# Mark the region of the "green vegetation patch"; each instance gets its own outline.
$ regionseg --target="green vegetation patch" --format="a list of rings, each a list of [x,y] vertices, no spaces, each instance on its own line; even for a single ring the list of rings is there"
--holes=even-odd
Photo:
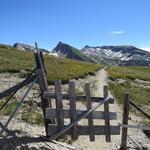
[[[109,77],[113,80],[120,78],[126,79],[130,79],[134,80],[135,79],[146,80],[150,81],[150,67],[143,67],[133,66],[129,66],[127,67],[112,67],[108,69],[107,68],[109,75]]]
[[[30,107],[31,108],[25,107],[23,108],[25,108],[23,112],[22,113],[21,119],[26,122],[30,124],[36,124],[43,125],[44,123],[44,118],[41,112],[43,111],[40,112],[36,110],[38,109],[34,108]]]
[[[135,79],[150,81],[150,67],[141,67],[135,66],[129,67],[129,66],[127,67],[112,67],[107,69],[108,71],[109,77],[111,80],[109,84],[109,88],[112,93],[115,97],[117,99],[118,103],[122,104],[123,102],[123,97],[126,92],[129,93],[130,97],[137,105],[141,106],[150,104],[150,89],[148,84],[147,86],[139,82],[138,84]],[[116,80],[120,80],[120,84],[119,81]]]
[[[60,79],[64,81],[62,82],[65,82],[72,78],[77,78],[84,77],[89,74],[94,74],[94,72],[98,70],[103,67],[102,66],[98,64],[87,63],[85,62],[72,60],[68,59],[52,57],[53,56],[44,55],[45,62],[46,68],[48,75],[48,82],[51,83],[55,80]],[[17,73],[15,72],[20,72],[23,70],[30,72],[31,71],[35,68],[35,63],[33,53],[24,51],[20,51],[14,48],[10,47],[5,47],[1,45],[0,48],[0,73],[6,72]]]
[[[135,103],[139,106],[148,105],[150,104],[150,89],[148,88],[144,88],[144,89],[141,87],[133,86],[135,85],[131,83],[133,82],[129,80],[126,80],[128,81],[123,84],[116,84],[112,82],[109,83],[109,88],[110,90],[117,100],[119,104],[122,104],[124,99],[124,93],[129,93],[130,97],[132,101],[137,102]]]
[[[7,104],[1,112],[0,114],[3,115],[10,115],[11,113],[16,107],[18,103],[16,100],[12,102]],[[0,108],[5,102],[5,100],[1,100],[3,101],[0,101]]]
[[[33,107],[26,104],[22,104],[22,107],[18,109],[21,111],[17,111],[16,115],[20,115],[21,113],[21,119],[26,122],[30,124],[36,124],[43,125],[44,123],[42,112],[42,110],[38,111],[36,107]],[[20,102],[14,99],[12,102],[10,102],[1,110],[0,115],[5,115],[9,116],[12,112],[17,106],[17,104]],[[0,109],[3,104],[4,104],[6,100],[1,100],[0,103]]]

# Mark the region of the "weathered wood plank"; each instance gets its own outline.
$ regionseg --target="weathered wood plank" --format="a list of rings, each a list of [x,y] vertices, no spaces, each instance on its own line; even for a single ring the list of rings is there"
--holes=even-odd
[[[105,135],[105,126],[100,125],[98,126],[93,126],[92,131],[93,134],[96,135]],[[89,127],[87,126],[78,126],[78,135],[89,135]],[[120,126],[110,126],[111,135],[119,135],[120,133]],[[57,128],[57,126],[55,125],[49,125],[48,132],[49,136],[54,135],[52,134],[56,134]],[[70,135],[71,134],[71,130],[66,131],[65,133]],[[65,125],[64,127],[66,127]]]
[[[0,93],[0,99],[1,99],[8,96],[17,91],[25,86],[29,84],[34,80],[36,79],[36,75],[30,75],[30,76],[21,82],[4,91]]]
[[[90,110],[84,112],[79,116],[78,116],[76,120],[67,125],[65,126],[67,127],[62,128],[61,131],[58,132],[53,134],[49,139],[49,140],[53,140],[60,136],[71,128],[81,120],[87,116],[96,109],[101,106],[107,101],[109,101],[109,97],[106,98],[102,101],[100,101],[93,106]]]
[[[124,98],[123,113],[122,124],[127,125],[128,125],[128,121],[129,111],[129,103],[130,105],[129,101],[129,97],[128,93],[126,93]],[[126,150],[127,148],[127,136],[128,128],[124,128],[123,126],[122,130],[121,145],[120,150]]]
[[[38,79],[35,79],[28,88],[21,99],[18,103],[14,110],[11,112],[10,116],[4,126],[0,132],[0,136],[2,136],[3,133],[7,127],[14,116],[21,105],[29,93],[31,89],[32,89],[34,85],[37,80]]]
[[[70,118],[71,122],[75,121],[77,117],[76,112],[76,102],[75,87],[75,82],[71,81],[69,83],[69,93],[70,107]],[[77,124],[75,124],[72,128],[71,130],[72,134],[71,133],[72,140],[76,140],[78,137],[77,131],[78,133],[77,128]]]
[[[56,97],[55,93],[51,93],[47,91],[46,90],[43,94],[43,97],[47,98],[46,97],[54,99],[56,99]],[[105,99],[102,97],[91,97],[91,101],[93,102],[97,102],[98,104],[99,101],[103,101]],[[76,95],[76,101],[86,101],[86,96],[84,96]],[[63,100],[69,100],[69,94],[62,94]],[[110,98],[109,102],[110,104],[114,104],[114,99],[112,98]]]
[[[90,85],[88,82],[86,85],[85,83],[85,88],[86,102],[87,110],[90,110],[92,106],[91,101]],[[92,113],[88,115],[88,121],[89,129],[89,133],[90,141],[95,141],[95,137],[92,131],[93,127],[93,118],[92,120],[93,116],[93,111]]]
[[[56,99],[56,109],[57,121],[58,131],[62,129],[64,125],[63,109],[62,96],[61,81],[62,80],[57,80],[55,81],[55,85]]]
[[[105,125],[106,139],[107,142],[111,142],[110,128],[110,122],[109,109],[109,105],[108,101],[104,103],[104,114],[105,118],[104,116],[105,120]],[[108,87],[106,86],[103,87],[104,93],[104,97],[105,99],[108,95]]]
[[[47,98],[43,97],[44,90],[45,91],[49,92],[47,91],[49,91],[48,86],[48,84],[45,70],[44,69],[44,61],[42,61],[41,55],[42,57],[42,52],[40,56],[40,52],[39,52],[37,43],[35,43],[36,48],[37,52],[36,54],[34,51],[34,55],[36,63],[36,68],[37,68],[35,72],[38,77],[38,81],[41,93],[41,99],[43,112],[44,120],[45,128],[46,132],[46,136],[47,136],[48,124],[50,123],[54,123],[54,120],[53,119],[49,120],[46,120],[45,118],[45,114],[46,108],[52,107],[50,98]]]
[[[143,110],[137,106],[134,102],[130,101],[129,101],[131,105],[139,111],[145,116],[149,119],[150,119],[150,115],[148,114]]]
[[[130,128],[137,129],[146,130],[150,131],[150,127],[147,127],[139,125],[128,125],[122,124],[119,126],[126,128]]]
[[[56,109],[47,108],[46,111],[46,113],[45,118],[48,119],[56,118]],[[104,119],[104,112],[102,111],[93,111],[93,119]],[[108,119],[112,120],[116,120],[117,118],[117,113],[115,112],[109,112],[110,114],[109,113],[110,118]],[[70,110],[63,110],[64,118],[70,118],[71,117],[70,112]],[[76,115],[79,116],[86,111],[82,110],[76,110]],[[86,119],[89,117],[87,116],[84,118]]]

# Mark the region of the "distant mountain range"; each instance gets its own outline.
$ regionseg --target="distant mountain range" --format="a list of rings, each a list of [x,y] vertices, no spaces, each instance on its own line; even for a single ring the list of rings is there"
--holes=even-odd
[[[120,46],[98,46],[94,47],[90,46],[86,46],[82,49],[80,50],[74,47],[64,43],[60,42],[57,45],[51,52],[48,50],[40,48],[40,52],[41,51],[49,55],[52,55],[58,57],[65,57],[71,59],[95,63],[98,63],[110,65],[124,65],[135,66],[133,65],[142,66],[150,66],[150,52],[145,51],[141,49],[137,48],[133,46],[124,45]],[[26,44],[16,43],[12,46],[20,50],[27,51],[32,51],[36,49],[32,46]]]
[[[98,47],[85,46],[82,50],[84,54],[88,57],[92,58],[95,62],[99,63],[115,65],[135,65],[146,66],[150,66],[150,52],[145,51],[141,49],[137,48],[133,46],[128,46],[122,45],[124,46],[100,46],[102,47],[96,46]]]
[[[85,61],[110,65],[125,65],[136,66],[134,65],[143,66],[150,66],[150,52],[145,51],[141,49],[137,48],[133,46],[129,46],[125,45],[121,46],[96,46],[98,47],[85,46],[83,49],[79,50],[67,44],[65,44],[61,42],[59,42],[57,46],[52,50],[52,53],[59,56],[63,56],[71,59],[75,59]]]

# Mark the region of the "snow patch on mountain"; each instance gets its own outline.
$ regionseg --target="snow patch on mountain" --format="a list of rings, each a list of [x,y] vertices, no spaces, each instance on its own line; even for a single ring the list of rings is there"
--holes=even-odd
[[[147,60],[146,64],[149,65],[150,63],[150,53],[141,49],[137,48],[133,46],[128,46],[124,45],[122,46],[100,46],[95,47],[85,46],[82,50],[83,52],[87,57],[94,58],[95,61],[99,63],[111,64],[111,61],[114,64],[121,64],[123,61],[123,64],[127,62],[128,61],[132,61],[133,64],[136,65],[138,61],[138,65],[142,64],[143,65]],[[133,63],[136,62],[136,64]]]

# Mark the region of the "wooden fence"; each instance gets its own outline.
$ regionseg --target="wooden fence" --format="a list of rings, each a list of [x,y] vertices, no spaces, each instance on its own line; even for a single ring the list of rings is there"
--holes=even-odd
[[[85,92],[84,96],[77,95],[75,91],[75,82],[70,81],[68,85],[68,94],[62,94],[62,85],[60,80],[55,81],[55,93],[50,93],[49,91],[47,79],[46,70],[44,65],[44,61],[42,53],[38,51],[37,43],[36,46],[37,52],[34,53],[36,63],[36,67],[26,79],[22,81],[17,84],[10,87],[9,89],[5,90],[0,93],[0,99],[8,97],[7,101],[4,104],[1,108],[1,110],[6,106],[11,99],[19,90],[28,85],[30,85],[27,91],[22,98],[20,102],[16,107],[12,114],[9,118],[1,132],[0,135],[4,134],[3,133],[14,116],[14,115],[23,102],[24,100],[35,83],[39,84],[41,95],[41,100],[43,113],[44,121],[46,136],[51,140],[62,137],[64,135],[71,135],[72,140],[77,139],[79,135],[87,135],[90,137],[90,141],[95,141],[95,135],[105,135],[107,143],[111,141],[111,135],[120,135],[120,126],[110,125],[110,120],[116,120],[117,116],[116,112],[109,112],[109,104],[113,104],[114,100],[108,97],[108,87],[104,85],[103,92],[103,97],[91,97],[90,84],[85,84]],[[99,120],[101,119],[104,120],[104,125],[94,125],[94,119]],[[81,119],[88,119],[88,125],[84,125],[82,126],[78,124]],[[80,102],[84,102],[86,107],[85,111],[79,107],[81,106],[76,104]],[[63,109],[64,103],[67,100],[69,103],[69,109]],[[52,107],[52,103],[51,99],[55,99],[56,107]],[[95,110],[100,107],[102,107],[105,109],[102,111],[97,111]],[[68,119],[71,121],[67,124],[64,124],[66,119]]]
[[[121,128],[122,126],[122,132],[121,143],[120,150],[126,150],[127,148],[128,131],[128,128],[139,129],[145,130],[149,130],[150,132],[150,127],[145,127],[137,125],[128,125],[129,114],[130,106],[134,107],[137,110],[141,113],[148,119],[150,120],[150,115],[145,112],[144,110],[139,107],[132,101],[131,100],[128,93],[126,93],[124,97],[123,113]],[[142,149],[140,146],[139,149]]]
[[[75,93],[75,82],[71,81],[69,82],[68,89],[68,94],[62,94],[62,88],[61,81],[59,81],[61,80],[55,81],[55,93],[52,93],[45,91],[43,96],[44,98],[55,99],[56,107],[57,108],[46,108],[45,117],[45,119],[49,120],[50,119],[55,119],[57,124],[49,124],[48,127],[48,137],[52,140],[56,138],[60,137],[65,134],[67,135],[71,135],[72,139],[73,140],[77,139],[79,135],[89,135],[90,139],[90,141],[94,141],[95,139],[95,135],[105,135],[106,137],[106,141],[109,142],[111,141],[111,135],[115,135],[120,134],[120,127],[118,126],[111,126],[110,124],[110,120],[113,120],[117,118],[117,116],[115,112],[109,112],[109,103],[114,103],[114,100],[108,97],[108,90],[107,86],[104,86],[104,97],[91,97],[90,86],[90,84],[85,84],[85,96],[80,96]],[[105,123],[105,125],[94,125],[94,119],[103,119]],[[82,101],[86,103],[86,110],[82,110],[81,108],[77,108],[77,103],[81,102]],[[78,122],[82,119],[88,119],[88,126],[83,125],[85,126],[78,125]],[[64,101],[65,100],[69,101],[70,108],[66,110],[63,109],[63,105]],[[95,111],[99,106],[103,106],[104,107],[104,111]],[[64,125],[64,120],[69,118],[70,120],[70,124]],[[93,103],[95,103],[94,107]]]

